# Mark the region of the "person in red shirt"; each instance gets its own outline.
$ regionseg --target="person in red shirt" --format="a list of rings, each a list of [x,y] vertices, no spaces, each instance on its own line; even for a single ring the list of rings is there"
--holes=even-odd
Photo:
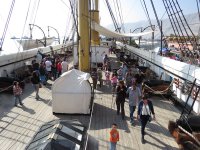
[[[117,129],[117,124],[113,123],[112,126],[112,128],[110,132],[110,149],[108,150],[116,150],[116,145],[119,140],[119,133]]]
[[[56,69],[57,67],[57,69],[58,76],[59,78],[62,73],[62,67],[61,62],[60,60],[57,64]]]

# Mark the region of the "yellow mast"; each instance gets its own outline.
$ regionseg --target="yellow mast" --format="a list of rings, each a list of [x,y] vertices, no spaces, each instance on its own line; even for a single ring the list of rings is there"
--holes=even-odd
[[[94,10],[89,11],[91,12],[91,20],[97,23],[98,25],[100,21],[99,20],[99,15],[98,4],[98,0],[95,0],[95,6]],[[100,43],[99,34],[100,33],[94,30],[91,30],[91,44],[94,45],[99,45]]]
[[[89,0],[79,0],[79,21],[78,19],[79,27],[79,34],[80,38],[79,47],[79,70],[88,72],[90,68],[89,61],[90,60],[89,53],[90,50],[89,45],[89,19],[88,21],[89,11],[88,7],[89,5]]]

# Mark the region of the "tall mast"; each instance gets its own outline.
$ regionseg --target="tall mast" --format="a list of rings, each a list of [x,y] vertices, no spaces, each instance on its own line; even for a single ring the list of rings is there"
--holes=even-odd
[[[98,4],[98,0],[95,0],[95,5],[93,9],[94,10],[90,10],[91,16],[91,20],[96,23],[99,24],[100,20],[99,22],[99,15]],[[91,29],[91,44],[94,45],[100,45],[99,32],[96,31]]]
[[[89,0],[79,0],[79,34],[80,38],[79,47],[79,70],[88,72],[90,68],[89,61],[90,57],[89,56],[89,49],[90,51],[89,44],[89,18],[88,20],[89,14]]]

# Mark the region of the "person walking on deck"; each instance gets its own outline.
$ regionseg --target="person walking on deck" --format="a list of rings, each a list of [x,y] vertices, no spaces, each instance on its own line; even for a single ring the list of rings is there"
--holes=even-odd
[[[120,80],[122,81],[119,81],[119,85],[118,85],[116,93],[117,93],[116,98],[117,111],[117,115],[119,115],[120,109],[121,106],[121,114],[123,121],[125,117],[124,105],[126,96],[126,89],[127,91],[125,84],[124,86],[124,81]]]
[[[112,89],[112,95],[113,97],[116,92],[116,88],[118,80],[117,77],[116,73],[112,73],[111,81]]]
[[[137,85],[139,88],[142,93],[142,87],[143,81],[145,77],[143,73],[141,72],[143,71],[139,71],[139,72],[140,73],[135,75],[135,80],[137,84]]]
[[[132,83],[133,76],[131,70],[132,69],[128,69],[128,73],[127,71],[125,78],[127,88],[131,87]]]
[[[96,89],[98,76],[97,73],[97,69],[95,68],[93,68],[91,73],[91,77],[93,82],[93,88]]]
[[[112,126],[112,128],[110,132],[110,149],[108,150],[116,150],[116,146],[118,141],[119,141],[119,133],[117,129],[117,124],[113,123]]]
[[[101,88],[103,83],[102,77],[103,77],[101,68],[98,68],[97,71],[97,75],[99,83],[99,87]]]
[[[122,79],[125,80],[126,72],[127,74],[128,69],[125,63],[122,63],[121,70],[122,68]]]
[[[132,86],[128,88],[127,92],[126,92],[128,95],[129,102],[130,118],[130,122],[133,126],[134,120],[134,119],[133,115],[136,108],[136,104],[137,106],[139,99],[140,101],[141,96],[141,92],[139,88],[137,87],[135,82],[133,82]]]
[[[148,96],[146,95],[144,95],[138,106],[137,119],[140,119],[141,125],[141,141],[143,145],[145,142],[144,136],[145,134],[145,128],[148,121],[151,121],[151,112],[153,115],[153,119],[155,119],[155,115],[154,111],[153,104],[149,99],[148,101]]]
[[[39,74],[35,71],[34,70],[32,76],[31,81],[34,87],[36,94],[35,100],[36,98],[38,101],[39,97],[39,93],[38,95],[39,91],[40,81]]]
[[[62,75],[63,73],[68,71],[68,65],[67,58],[64,58],[64,59],[61,64],[62,68]]]
[[[17,106],[17,99],[18,99],[21,106],[23,105],[22,101],[21,100],[22,89],[19,85],[19,82],[15,81],[13,83],[13,91],[15,102],[15,106]]]

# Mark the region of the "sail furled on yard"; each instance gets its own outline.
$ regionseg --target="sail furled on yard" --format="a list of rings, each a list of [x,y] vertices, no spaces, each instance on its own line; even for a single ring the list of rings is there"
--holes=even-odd
[[[105,36],[108,37],[120,38],[123,37],[136,37],[143,36],[149,34],[150,34],[155,31],[151,30],[146,32],[136,33],[120,33],[113,31],[110,30],[100,25],[93,21],[91,24],[91,28],[96,31],[100,33],[100,34]]]

